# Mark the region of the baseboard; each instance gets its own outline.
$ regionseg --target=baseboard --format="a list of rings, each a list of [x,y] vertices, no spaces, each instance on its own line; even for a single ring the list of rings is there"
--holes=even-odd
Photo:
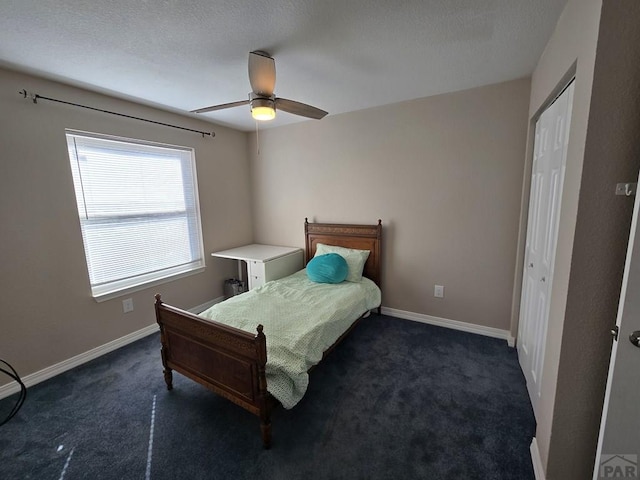
[[[545,480],[544,468],[543,467],[536,439],[536,437],[533,437],[530,447],[532,461],[535,477],[536,480]]]
[[[382,306],[382,313],[388,315],[395,317],[429,324],[486,336],[502,339],[508,342],[511,337],[509,330],[503,330],[490,327],[472,324],[443,318],[427,315],[404,311]]]
[[[155,323],[149,326],[86,352],[73,357],[34,373],[26,376],[21,379],[26,387],[30,387],[87,362],[158,331],[159,326]],[[0,400],[20,391],[20,387],[18,382],[13,381],[0,387]],[[197,314],[205,310],[215,304],[225,300],[224,295],[203,304],[187,310],[192,313]]]
[[[509,332],[507,339],[508,346],[514,348],[515,348],[515,344],[516,340]]]
[[[158,328],[157,323],[149,326],[86,352],[73,357],[22,378],[23,383],[28,387],[35,385],[73,368],[156,332]],[[508,331],[451,320],[384,307],[382,307],[382,313],[399,318],[421,322],[502,339],[509,341],[510,335]],[[14,381],[0,387],[0,400],[20,391],[18,383]],[[189,312],[197,314],[224,300],[224,296],[217,298],[188,310]]]
[[[29,387],[37,384],[103,355],[135,341],[157,332],[159,328],[158,324],[153,324],[140,330],[136,331],[88,351],[26,376],[21,379],[25,386]],[[20,391],[20,387],[17,382],[13,381],[0,387],[0,400]]]

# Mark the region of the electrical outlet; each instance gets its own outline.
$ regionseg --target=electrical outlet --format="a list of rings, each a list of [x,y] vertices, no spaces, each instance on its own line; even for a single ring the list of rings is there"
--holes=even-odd
[[[434,292],[434,297],[441,298],[445,297],[444,296],[444,286],[440,285],[435,285]]]
[[[129,298],[122,301],[123,311],[124,313],[128,313],[134,310],[134,307],[132,298]]]

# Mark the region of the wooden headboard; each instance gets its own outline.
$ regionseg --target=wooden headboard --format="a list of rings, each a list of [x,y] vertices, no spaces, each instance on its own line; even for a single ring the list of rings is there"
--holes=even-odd
[[[315,255],[316,247],[318,243],[362,250],[369,250],[370,254],[364,268],[363,275],[372,280],[380,287],[381,283],[381,245],[382,227],[381,220],[375,225],[341,224],[311,223],[305,217],[305,265]]]

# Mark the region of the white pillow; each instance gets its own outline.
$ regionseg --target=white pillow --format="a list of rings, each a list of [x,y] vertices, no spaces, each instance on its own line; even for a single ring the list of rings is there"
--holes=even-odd
[[[330,253],[337,253],[345,259],[348,266],[348,273],[345,280],[351,282],[360,282],[362,278],[363,269],[370,252],[369,250],[360,250],[318,243],[316,246],[316,251],[314,256],[324,255]]]

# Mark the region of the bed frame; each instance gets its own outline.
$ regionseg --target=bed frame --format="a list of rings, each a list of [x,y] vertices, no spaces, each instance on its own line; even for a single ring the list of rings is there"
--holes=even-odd
[[[221,396],[244,408],[259,417],[263,444],[266,449],[271,446],[271,412],[279,403],[267,390],[265,368],[267,361],[266,339],[262,325],[257,325],[257,335],[210,320],[206,320],[188,312],[163,303],[160,294],[155,294],[155,308],[157,321],[160,327],[162,347],[161,351],[165,382],[168,390],[173,390],[172,375],[173,370],[195,381]],[[382,226],[380,219],[376,225],[334,224],[310,223],[305,218],[305,264],[313,257],[318,243],[371,251],[362,274],[371,279],[380,287],[381,243]],[[330,347],[324,352],[323,358],[354,328],[358,320]]]

